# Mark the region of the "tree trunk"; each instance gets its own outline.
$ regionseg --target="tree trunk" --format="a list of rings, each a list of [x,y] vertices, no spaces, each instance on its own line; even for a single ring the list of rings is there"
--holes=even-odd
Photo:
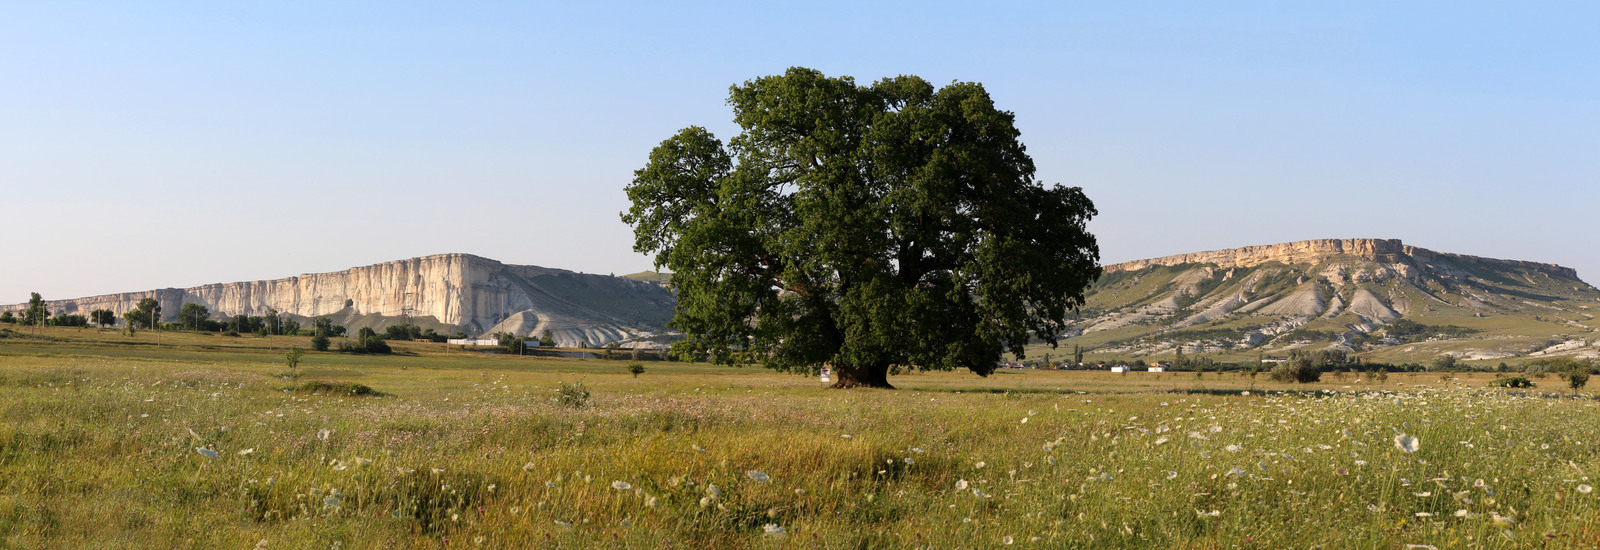
[[[834,374],[836,381],[830,388],[837,389],[842,389],[862,387],[888,389],[895,389],[887,380],[889,365],[857,367],[835,365]]]

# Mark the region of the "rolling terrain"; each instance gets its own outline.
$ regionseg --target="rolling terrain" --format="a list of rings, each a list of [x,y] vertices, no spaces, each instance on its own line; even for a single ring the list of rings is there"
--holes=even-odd
[[[1067,350],[1081,345],[1091,358],[1173,357],[1180,346],[1184,353],[1251,360],[1300,348],[1345,350],[1382,362],[1424,361],[1442,354],[1494,364],[1555,355],[1599,357],[1600,291],[1579,279],[1574,270],[1551,264],[1487,258],[1431,251],[1388,239],[1328,239],[1179,255],[1110,265],[1086,296],[1088,301],[1063,341]]]

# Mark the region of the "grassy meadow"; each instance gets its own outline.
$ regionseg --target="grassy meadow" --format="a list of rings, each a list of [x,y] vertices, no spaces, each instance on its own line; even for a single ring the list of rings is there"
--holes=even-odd
[[[307,340],[168,333],[127,336],[90,329],[46,328],[41,338],[15,334],[0,340],[0,543],[19,548],[990,548],[1428,548],[1596,547],[1600,538],[1600,422],[1596,400],[1547,377],[1531,392],[1486,388],[1493,375],[1392,374],[1382,382],[1327,374],[1319,384],[1287,385],[1231,374],[1004,371],[984,379],[962,372],[891,376],[899,390],[824,390],[815,378],[694,364],[652,362],[635,378],[622,361],[519,357],[470,352],[442,344],[397,343],[395,357],[306,353],[297,380],[285,379],[284,349]],[[561,384],[582,384],[590,394],[561,396]],[[353,383],[379,395],[346,394]]]

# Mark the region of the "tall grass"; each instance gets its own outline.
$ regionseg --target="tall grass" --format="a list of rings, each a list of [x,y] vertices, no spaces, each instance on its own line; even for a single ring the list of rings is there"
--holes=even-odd
[[[210,359],[23,353],[0,347],[0,540],[11,547],[253,547],[264,540],[266,548],[493,547],[1001,547],[1248,547],[1586,547],[1600,542],[1600,499],[1589,476],[1600,469],[1600,425],[1592,399],[1487,389],[1484,381],[1400,377],[1396,385],[1320,384],[1303,393],[1243,392],[1248,380],[1208,377],[1204,393],[1168,393],[1194,386],[1192,379],[1121,378],[1084,373],[1011,374],[984,379],[950,373],[903,377],[900,391],[829,391],[808,380],[749,370],[653,367],[649,379],[633,379],[619,362],[483,362],[469,356],[401,357],[386,365],[329,364],[325,354],[307,355],[306,375],[335,384],[366,384],[384,396],[295,391],[277,374],[283,366],[216,353]],[[585,407],[563,406],[556,393],[562,383],[583,383],[591,394]],[[1419,439],[1415,453],[1396,447],[1400,433]]]

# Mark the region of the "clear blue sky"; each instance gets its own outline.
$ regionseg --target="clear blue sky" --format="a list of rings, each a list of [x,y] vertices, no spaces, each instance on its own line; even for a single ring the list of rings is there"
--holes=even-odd
[[[1092,224],[1107,263],[1184,252],[1324,237],[1386,237],[1437,250],[1566,264],[1594,283],[1600,276],[1600,3],[1328,2],[1316,7],[1284,7],[1284,3],[979,3],[737,2],[691,6],[619,3],[196,2],[8,3],[0,11],[0,207],[4,218],[0,303],[22,302],[32,290],[51,298],[288,276],[444,252],[470,252],[509,262],[618,274],[649,269],[617,213],[627,207],[623,189],[652,147],[683,126],[704,125],[725,138],[733,134],[725,98],[729,85],[799,65],[867,82],[898,73],[983,83],[1001,107],[1013,111],[1043,181],[1083,187],[1102,212]]]

